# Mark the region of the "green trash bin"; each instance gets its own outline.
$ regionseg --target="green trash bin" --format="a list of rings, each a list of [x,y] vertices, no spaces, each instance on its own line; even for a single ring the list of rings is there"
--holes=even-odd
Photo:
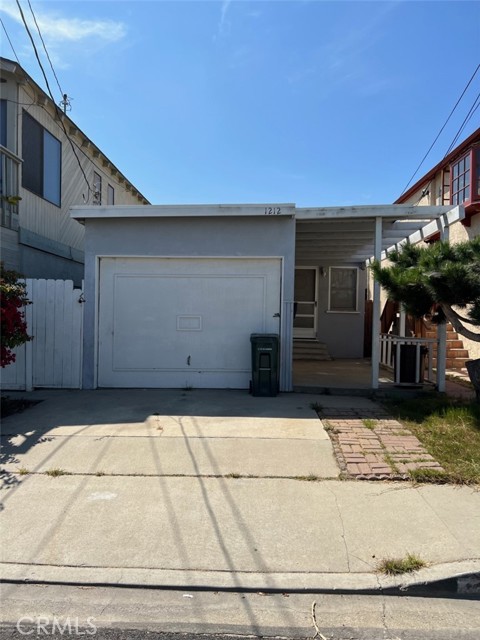
[[[275,396],[278,394],[279,382],[279,334],[251,334],[252,373],[251,392],[253,396]]]

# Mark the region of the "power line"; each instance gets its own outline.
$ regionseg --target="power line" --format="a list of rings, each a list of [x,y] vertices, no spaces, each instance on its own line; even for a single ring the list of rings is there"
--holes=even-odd
[[[27,23],[21,6],[19,0],[16,0],[16,3],[19,9],[21,17],[23,23],[32,45],[37,61],[42,73],[49,93],[52,100],[55,102],[50,87],[47,76],[46,74],[39,56],[37,48]]]
[[[471,118],[476,110],[480,105],[480,92],[476,97],[476,98],[465,118],[457,133],[449,147],[445,155],[446,157],[454,147],[458,139]]]
[[[466,126],[476,111],[480,106],[480,93],[478,93],[473,103],[463,122],[458,131],[444,155],[443,160],[447,157],[454,147],[458,139],[461,135]],[[420,196],[413,206],[418,206],[418,205],[425,195],[427,195],[431,186],[433,182],[432,178],[427,185],[427,186],[422,189]]]
[[[86,159],[91,162],[91,158],[79,144],[74,140],[72,142]],[[109,174],[102,168],[96,164],[94,164],[96,171],[101,173],[110,181],[113,176]],[[53,121],[59,126],[58,120],[52,116],[52,115],[44,105],[41,105],[42,108]],[[126,188],[117,183],[117,186],[120,186],[123,190],[123,191],[127,192]]]
[[[462,92],[455,105],[451,111],[436,137],[413,174],[407,184],[403,190],[401,195],[403,195],[409,186],[421,167],[449,121],[473,80],[477,73],[480,68],[480,63],[476,68],[470,79]]]
[[[0,17],[0,21],[7,38],[8,41],[16,59],[19,64],[20,64],[20,62],[12,43],[8,33],[6,29],[5,25],[2,19]]]
[[[28,4],[38,33],[44,49],[46,55],[52,71],[56,81],[61,95],[62,95],[63,97],[64,93],[60,85],[60,83],[54,68],[45,43],[39,26],[34,12],[31,4],[30,0],[28,0]]]
[[[39,66],[44,77],[48,92],[56,110],[59,110],[56,104],[44,69],[41,61],[33,38],[27,23],[22,9],[19,0],[15,0],[19,9],[22,20],[30,40]],[[61,116],[59,116],[59,120],[65,135],[69,142],[80,169],[87,185],[89,195],[87,201],[88,202],[92,189],[90,186],[89,182],[76,151],[72,141],[66,129]]]

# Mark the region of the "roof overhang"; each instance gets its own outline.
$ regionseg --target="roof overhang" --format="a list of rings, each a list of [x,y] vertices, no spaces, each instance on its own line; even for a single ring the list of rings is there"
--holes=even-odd
[[[91,219],[160,218],[222,217],[276,217],[295,216],[295,204],[289,203],[268,203],[266,204],[233,204],[169,205],[157,205],[94,206],[87,207],[79,206],[71,207],[71,217],[80,221]]]
[[[375,254],[375,228],[381,220],[381,254],[384,258],[389,251],[407,242],[416,243],[429,237],[465,217],[464,206],[456,206],[369,205],[365,206],[298,208],[292,203],[268,203],[264,204],[229,204],[118,206],[77,206],[71,208],[71,217],[82,222],[98,219],[108,220],[150,218],[250,217],[288,217],[296,219],[296,260],[305,264],[368,263]]]
[[[427,207],[395,205],[301,209],[296,209],[296,258],[298,263],[324,264],[347,263],[369,263],[375,253],[375,232],[376,220],[380,218],[382,227],[381,244],[381,254],[384,259],[388,252],[406,243],[416,243],[426,239],[437,232],[464,218],[465,214],[463,206],[453,208],[449,206]]]

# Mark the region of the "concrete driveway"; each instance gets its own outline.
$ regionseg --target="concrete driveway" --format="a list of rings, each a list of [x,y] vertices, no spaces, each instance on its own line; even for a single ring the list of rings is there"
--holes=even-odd
[[[32,396],[45,401],[22,413],[7,418],[3,424],[4,447],[2,462],[7,472],[16,472],[20,469],[33,473],[43,473],[58,469],[70,474],[164,476],[222,476],[287,477],[314,476],[322,478],[336,478],[339,473],[331,442],[312,406],[314,396],[288,394],[273,398],[255,398],[242,391],[122,390],[37,392]]]
[[[340,481],[331,443],[311,405],[315,397],[299,394],[257,399],[238,391],[110,391],[34,392],[31,397],[45,401],[3,421],[3,487],[1,501],[2,552],[0,574],[2,580],[83,584],[114,584],[212,588],[299,589],[379,588],[379,577],[374,571],[376,559],[413,551],[433,565],[412,579],[426,581],[478,570],[479,492],[470,487],[412,486],[402,483]],[[347,406],[372,411],[372,403],[365,398],[316,397],[325,407]]]

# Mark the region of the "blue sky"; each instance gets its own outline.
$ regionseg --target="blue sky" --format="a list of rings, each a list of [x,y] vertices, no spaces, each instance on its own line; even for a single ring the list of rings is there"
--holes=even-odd
[[[294,202],[301,206],[326,206],[393,202],[401,192],[445,121],[480,60],[480,3],[476,1],[279,1],[182,1],[31,1],[63,90],[73,99],[71,117],[152,203],[257,202]],[[0,14],[23,67],[44,88],[44,83],[14,2],[2,0]],[[422,174],[443,157],[480,90],[480,70],[418,175]],[[480,125],[480,108],[465,128],[462,139]],[[2,37],[2,56],[14,58],[8,42]],[[27,0],[19,0],[27,17],[31,16]],[[43,55],[52,88],[59,91]]]

